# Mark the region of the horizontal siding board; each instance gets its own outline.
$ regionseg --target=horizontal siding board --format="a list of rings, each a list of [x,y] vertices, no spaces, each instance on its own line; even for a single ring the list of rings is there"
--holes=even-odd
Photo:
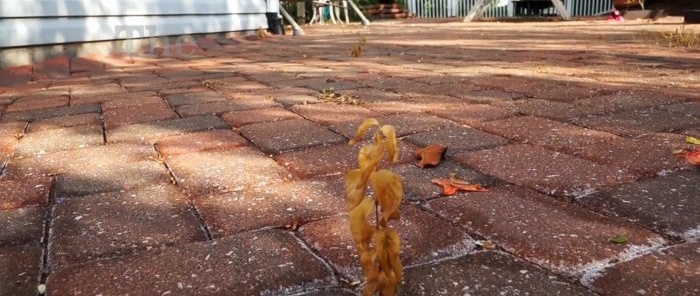
[[[87,16],[132,16],[155,15],[182,15],[201,14],[205,15],[216,14],[238,14],[265,13],[267,9],[267,0],[261,0],[102,0],[0,0],[0,18],[66,17]]]
[[[0,19],[0,37],[0,47],[12,47],[32,45],[125,39],[128,35],[123,31],[119,35],[118,28],[125,25],[136,26],[155,26],[155,34],[151,33],[148,37],[159,36],[253,30],[260,28],[267,28],[267,21],[264,14],[233,14],[229,15],[183,16],[153,16],[105,17],[30,19]],[[140,37],[136,32],[134,37]]]

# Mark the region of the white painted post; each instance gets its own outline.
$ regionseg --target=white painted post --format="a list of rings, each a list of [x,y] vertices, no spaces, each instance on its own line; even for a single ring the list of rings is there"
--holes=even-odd
[[[561,1],[562,0],[551,0],[551,1],[553,4],[559,15],[565,20],[570,20],[571,18],[571,16],[564,5]]]
[[[347,0],[353,10],[361,19],[361,21],[362,25],[366,26],[370,24],[369,20],[368,20],[354,2],[355,1],[349,0]]]
[[[470,22],[475,19],[481,17],[486,7],[490,5],[491,0],[476,0],[476,1],[465,18],[464,17],[464,22]]]
[[[280,12],[283,16],[291,25],[293,29],[293,35],[305,35],[304,31],[303,30],[296,22],[288,12],[281,6],[280,5],[279,10]]]

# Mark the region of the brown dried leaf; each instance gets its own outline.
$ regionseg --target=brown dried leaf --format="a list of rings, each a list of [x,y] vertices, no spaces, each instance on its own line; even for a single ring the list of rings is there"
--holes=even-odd
[[[400,244],[400,240],[396,231],[396,230],[389,228],[384,228],[376,231],[374,235],[374,240],[380,272],[378,281],[379,283],[380,295],[395,295],[396,289],[402,278],[402,265],[399,258]]]
[[[350,145],[354,145],[356,143],[360,141],[364,138],[367,131],[373,126],[378,126],[379,122],[374,118],[369,118],[364,120],[358,128],[357,132],[355,135],[349,142]]]
[[[362,179],[362,184],[367,184],[371,173],[375,172],[380,162],[383,153],[382,146],[374,145],[365,145],[360,149],[358,158],[359,166],[361,173]]]
[[[454,173],[450,173],[449,178],[447,179],[432,179],[431,182],[435,184],[440,185],[443,189],[442,196],[450,196],[456,194],[457,191],[482,192],[489,191],[478,184],[472,184],[464,180],[458,179]]]
[[[383,145],[387,152],[388,156],[388,161],[393,163],[397,161],[399,154],[398,145],[398,141],[396,136],[396,132],[394,127],[390,125],[385,125],[380,128],[380,130],[386,139],[383,141]]]
[[[381,170],[370,175],[370,182],[375,193],[376,198],[381,208],[379,225],[385,226],[388,221],[393,219],[397,220],[401,217],[398,211],[403,195],[403,191],[401,179],[398,175],[388,170]]]
[[[431,144],[426,147],[416,150],[416,156],[420,159],[416,166],[423,168],[427,166],[437,166],[444,157],[445,152],[447,151],[448,147],[437,144]]]
[[[369,223],[367,218],[372,211],[375,205],[374,199],[364,198],[357,206],[350,210],[349,215],[349,220],[351,232],[355,243],[360,253],[364,252],[365,250],[369,250],[369,241],[373,233],[373,229]]]
[[[362,171],[359,169],[355,169],[350,171],[345,175],[344,180],[344,185],[347,196],[349,209],[351,209],[355,207],[361,202],[364,197],[366,187],[366,183],[362,183]]]

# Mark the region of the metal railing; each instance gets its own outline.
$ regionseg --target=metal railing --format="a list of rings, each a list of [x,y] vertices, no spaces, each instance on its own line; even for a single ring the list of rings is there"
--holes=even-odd
[[[448,18],[463,17],[467,15],[470,10],[475,4],[476,0],[401,0],[411,16],[422,18]],[[590,16],[608,13],[613,9],[613,0],[562,0],[571,16]],[[486,8],[482,17],[487,18],[503,18],[516,16],[516,7],[515,2],[522,2],[515,0],[493,0],[491,4]],[[539,11],[540,14],[556,14],[556,10],[552,7],[548,7]]]

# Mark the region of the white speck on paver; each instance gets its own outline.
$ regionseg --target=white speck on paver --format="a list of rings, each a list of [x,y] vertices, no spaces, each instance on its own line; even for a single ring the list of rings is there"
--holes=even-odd
[[[180,282],[178,282],[177,285],[179,289],[183,289],[184,285]]]
[[[44,284],[40,284],[39,286],[38,284],[37,290],[39,294],[44,294],[46,291],[46,285]]]
[[[640,289],[636,290],[637,293],[641,295],[645,295],[646,293],[647,292],[643,289]]]
[[[83,218],[82,216],[78,216],[73,219],[77,221]]]

